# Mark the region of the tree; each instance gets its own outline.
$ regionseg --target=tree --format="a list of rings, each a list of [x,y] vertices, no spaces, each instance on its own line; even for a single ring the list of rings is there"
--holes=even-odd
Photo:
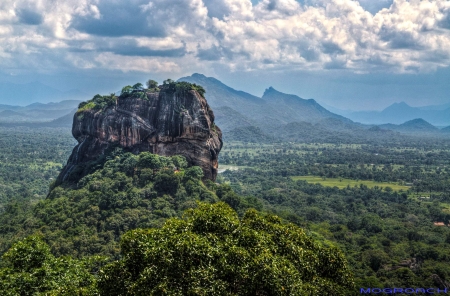
[[[121,91],[121,95],[128,94],[130,94],[132,92],[133,88],[132,86],[128,85],[124,87],[123,87]]]
[[[10,250],[3,255],[3,259],[8,262],[11,267],[15,270],[21,272],[28,272],[34,269],[42,267],[42,265],[52,257],[49,246],[43,242],[41,238],[37,236],[31,236],[21,241],[17,242]]]
[[[189,210],[185,214],[184,219],[169,219],[161,229],[134,230],[126,233],[121,240],[122,259],[110,264],[101,271],[98,284],[101,295],[151,295],[155,294],[176,295],[343,295],[355,287],[345,259],[341,252],[335,248],[325,248],[307,236],[303,230],[292,224],[283,224],[277,216],[259,214],[256,210],[248,210],[241,221],[231,208],[224,203],[211,204],[199,203],[198,208]]]
[[[192,88],[198,92],[203,98],[205,93],[206,92],[205,90],[202,86],[194,84],[192,84]]]
[[[151,79],[147,81],[146,84],[148,88],[149,89],[153,89],[158,87],[158,82],[157,82],[154,80]]]
[[[377,272],[382,266],[383,263],[384,265],[387,261],[388,263],[389,257],[381,250],[366,250],[368,251],[364,251],[361,255],[362,257],[362,261],[370,267],[373,271]]]
[[[161,171],[156,174],[154,183],[154,187],[157,192],[161,194],[166,194],[175,195],[180,185],[180,180],[178,176],[173,173],[173,171],[165,170],[166,171]]]
[[[149,152],[144,152],[140,153],[137,165],[140,168],[150,168],[154,170],[162,169],[163,165],[161,161],[161,157],[155,154],[153,154]]]
[[[176,82],[174,81],[173,80],[169,78],[170,79],[167,79],[163,81],[163,85],[168,85],[173,84]]]
[[[139,91],[143,90],[143,86],[142,83],[137,83],[131,87],[134,89],[132,90]]]
[[[99,257],[87,258],[83,260],[75,260],[69,257],[65,257],[55,258],[50,252],[49,246],[38,236],[30,236],[13,245],[3,256],[6,267],[0,270],[0,291],[2,291],[2,295],[21,295],[25,296],[32,295],[97,295],[96,282],[95,278],[91,273],[92,269],[99,263],[104,260]]]
[[[184,175],[185,179],[198,180],[200,180],[203,176],[204,175],[203,171],[200,167],[196,166],[192,166],[192,167],[186,169]]]
[[[188,164],[185,157],[178,155],[174,155],[176,156],[172,156],[172,160],[175,167],[179,169],[183,169],[187,167],[188,165]]]

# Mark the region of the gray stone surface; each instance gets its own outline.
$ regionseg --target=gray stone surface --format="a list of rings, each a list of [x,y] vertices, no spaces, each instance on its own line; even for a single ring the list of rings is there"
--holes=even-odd
[[[137,96],[121,97],[117,100],[115,105],[101,110],[90,109],[77,112],[74,116],[72,130],[73,135],[79,143],[74,149],[66,165],[58,178],[59,182],[66,181],[72,170],[78,165],[95,160],[100,156],[112,145],[117,145],[134,153],[146,151],[164,156],[183,155],[191,165],[200,166],[203,170],[205,179],[216,180],[218,164],[218,155],[222,147],[222,132],[214,123],[214,114],[207,102],[198,92],[192,90],[179,94],[163,87],[160,92],[146,93],[146,98],[142,99]]]

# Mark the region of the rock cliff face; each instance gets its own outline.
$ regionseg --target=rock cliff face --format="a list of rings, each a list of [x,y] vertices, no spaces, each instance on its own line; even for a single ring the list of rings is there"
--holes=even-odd
[[[147,151],[164,156],[183,155],[191,165],[196,165],[202,168],[206,179],[216,180],[218,164],[218,155],[222,147],[222,134],[220,130],[214,123],[214,115],[206,100],[195,90],[187,90],[180,92],[167,86],[161,86],[159,91],[149,92],[144,90],[116,98],[107,106],[100,109],[92,108],[81,108],[74,116],[73,120],[72,133],[78,142],[65,166],[57,179],[57,184],[69,180],[71,175],[78,171],[78,175],[82,167],[88,163],[96,160],[109,148],[117,146],[133,153]]]

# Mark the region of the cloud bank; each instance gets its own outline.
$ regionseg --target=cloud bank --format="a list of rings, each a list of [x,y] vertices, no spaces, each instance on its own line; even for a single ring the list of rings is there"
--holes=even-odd
[[[433,71],[450,65],[450,0],[380,0],[376,1],[328,0],[263,0],[253,5],[250,0],[134,0],[127,1],[113,0],[62,0],[58,1],[30,0],[3,0],[0,4],[0,65],[1,71],[30,72],[50,72],[59,69],[119,69],[123,71],[190,73],[194,69],[217,67],[226,68],[232,71],[281,70],[303,70],[346,69],[356,73],[386,72],[393,73],[408,73]]]

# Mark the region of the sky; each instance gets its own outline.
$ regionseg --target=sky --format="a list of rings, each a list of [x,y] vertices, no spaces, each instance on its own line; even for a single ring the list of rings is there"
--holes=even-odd
[[[108,93],[120,90],[122,86],[146,81],[151,78],[160,82],[168,78],[176,79],[196,73],[217,78],[231,87],[260,96],[269,85],[280,91],[295,94],[306,99],[313,98],[322,103],[342,109],[359,110],[380,110],[395,102],[404,101],[413,106],[450,103],[450,1],[444,0],[301,0],[108,0],[1,0],[0,5],[0,83],[4,88],[8,85],[38,82],[63,91],[77,89],[87,94]],[[0,88],[0,104],[24,104],[33,102],[32,95],[29,102],[17,102]]]

